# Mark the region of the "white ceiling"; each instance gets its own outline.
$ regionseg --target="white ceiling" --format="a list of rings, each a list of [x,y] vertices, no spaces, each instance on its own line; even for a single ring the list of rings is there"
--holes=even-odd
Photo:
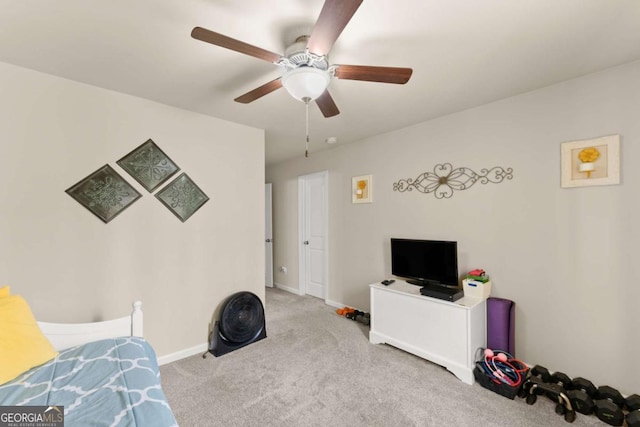
[[[415,71],[406,86],[334,79],[328,88],[342,114],[326,120],[314,104],[310,109],[311,153],[332,147],[323,142],[331,136],[343,144],[618,65],[640,59],[640,0],[365,0],[330,52],[330,63],[407,67]],[[280,54],[296,36],[310,32],[323,4],[323,0],[0,0],[0,61],[13,64],[266,130],[266,164],[304,155],[305,117],[304,103],[292,99],[283,88],[247,105],[232,101],[236,97],[279,76],[278,66],[190,38],[190,31],[197,25]]]

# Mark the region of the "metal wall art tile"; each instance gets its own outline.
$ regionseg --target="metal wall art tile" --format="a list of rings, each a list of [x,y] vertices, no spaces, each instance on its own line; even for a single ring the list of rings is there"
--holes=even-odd
[[[100,168],[65,191],[72,197],[104,222],[107,223],[123,211],[141,197],[141,194],[137,191],[112,168],[107,164]]]
[[[180,170],[180,168],[150,139],[116,162],[120,166],[142,185],[147,191],[152,192],[172,176]]]
[[[184,173],[183,173],[157,193],[156,197],[175,215],[183,222],[184,222],[209,200],[208,196]]]

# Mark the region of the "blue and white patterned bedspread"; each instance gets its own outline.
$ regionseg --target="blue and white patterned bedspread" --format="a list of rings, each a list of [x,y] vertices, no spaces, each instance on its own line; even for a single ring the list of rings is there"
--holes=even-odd
[[[155,353],[151,347],[143,338],[125,337],[98,341],[61,351],[58,357],[38,367],[32,369],[10,382],[0,386],[0,406],[31,405],[64,406],[65,427],[83,426],[132,426],[145,427],[178,426],[161,387],[160,376]]]

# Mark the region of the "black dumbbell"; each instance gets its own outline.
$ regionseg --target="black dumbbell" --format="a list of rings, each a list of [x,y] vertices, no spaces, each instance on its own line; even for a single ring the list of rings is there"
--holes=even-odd
[[[543,382],[547,383],[550,382],[551,376],[548,369],[540,365],[535,365],[530,371],[532,376],[535,377],[539,378]]]
[[[622,408],[625,403],[625,400],[621,393],[616,389],[612,387],[608,386],[599,386],[596,392],[596,399],[605,399],[610,401],[614,403],[618,407]]]
[[[555,373],[551,375],[550,380],[549,382],[553,384],[557,384],[567,391],[572,389],[572,382],[571,378],[567,375],[561,372],[555,372]]]
[[[554,384],[559,386],[566,391],[572,389],[572,381],[570,377],[562,372],[556,372],[548,376],[550,380],[544,381],[550,384]],[[547,394],[547,397],[556,402],[556,397],[551,394]],[[542,368],[541,376],[544,378],[548,372],[543,371],[547,368]]]
[[[362,318],[358,318],[357,320],[365,325],[369,325],[370,323],[370,313],[366,313],[366,311],[362,316],[358,316]]]
[[[356,316],[352,319],[369,326],[370,320],[370,314],[368,313],[356,310],[354,315]]]
[[[625,400],[625,405],[628,411],[630,412],[638,410],[640,410],[640,395],[636,394],[635,394],[628,396]]]
[[[541,378],[536,377],[532,377],[527,380],[523,386],[527,405],[533,405],[537,399],[537,395],[546,395],[557,403],[555,410],[556,414],[564,415],[564,420],[570,423],[575,421],[576,415],[575,410],[571,407],[570,399],[566,396],[565,391],[562,387],[557,384],[544,383]]]
[[[597,390],[594,403],[595,405],[595,415],[602,421],[613,426],[622,426],[625,418],[622,410],[625,400],[620,392],[615,388],[608,386],[600,386]]]
[[[572,380],[572,390],[567,391],[567,394],[571,401],[573,408],[578,412],[587,415],[593,414],[594,404],[593,398],[597,390],[591,381],[581,377],[577,377]]]
[[[629,427],[640,427],[640,409],[638,410],[634,410],[630,412],[626,415],[626,419],[627,425]]]
[[[531,370],[531,375],[536,378],[540,379],[544,383],[551,383],[551,375],[548,369],[543,366],[539,365],[535,365]],[[539,393],[545,395],[552,400],[554,400],[554,397],[544,392]]]

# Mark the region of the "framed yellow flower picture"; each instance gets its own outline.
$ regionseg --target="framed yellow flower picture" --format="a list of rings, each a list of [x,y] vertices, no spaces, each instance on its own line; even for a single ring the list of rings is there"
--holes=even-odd
[[[561,187],[566,188],[603,185],[614,185],[620,183],[620,135],[610,135],[594,139],[566,142],[561,144]]]
[[[366,175],[360,176],[352,177],[352,203],[372,203],[372,175]]]

